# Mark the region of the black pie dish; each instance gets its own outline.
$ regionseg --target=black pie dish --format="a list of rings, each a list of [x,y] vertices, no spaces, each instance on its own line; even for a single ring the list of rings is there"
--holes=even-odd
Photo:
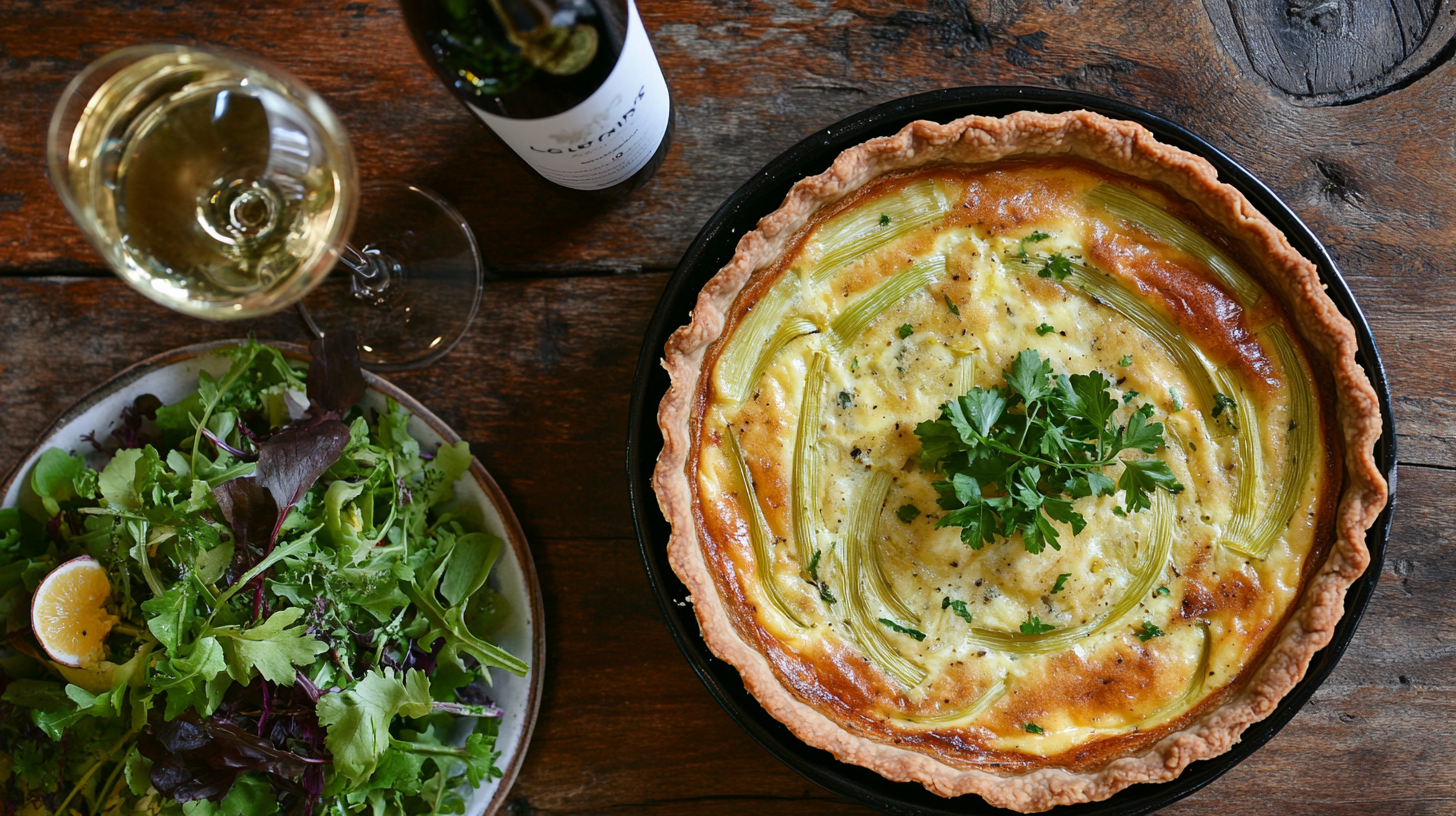
[[[1250,725],[1236,745],[1223,755],[1191,764],[1178,778],[1164,783],[1132,785],[1104,801],[1058,807],[1053,812],[1067,816],[1147,814],[1181,800],[1214,781],[1273,738],[1293,718],[1333,670],[1352,637],[1379,577],[1396,494],[1396,443],[1390,397],[1383,365],[1367,322],[1329,254],[1305,224],[1256,177],[1193,133],[1160,117],[1112,99],[1061,90],[1017,87],[966,87],[922,93],[876,106],[815,133],[776,157],[735,192],[700,230],[671,277],[647,330],[632,389],[627,447],[629,487],[636,533],[651,586],[673,638],[714,698],[755,741],[808,780],[853,802],[904,816],[1009,813],[974,795],[943,799],[915,783],[893,782],[868,769],[838,761],[830,753],[804,744],[757,703],[733,666],[714,657],[703,640],[686,589],[668,565],[666,547],[671,529],[660,511],[650,478],[663,444],[655,417],[670,380],[659,362],[670,333],[688,323],[700,289],[732,258],[739,238],[780,205],[794,182],[825,170],[842,151],[874,137],[891,135],[916,119],[945,122],[967,115],[1001,116],[1021,110],[1055,112],[1083,109],[1142,124],[1161,141],[1201,156],[1216,166],[1220,179],[1238,189],[1287,236],[1293,246],[1316,264],[1330,297],[1356,329],[1358,357],[1377,393],[1385,423],[1373,455],[1390,487],[1390,500],[1366,535],[1371,561],[1364,574],[1348,589],[1343,616],[1329,645],[1315,655],[1305,676],[1266,719]]]

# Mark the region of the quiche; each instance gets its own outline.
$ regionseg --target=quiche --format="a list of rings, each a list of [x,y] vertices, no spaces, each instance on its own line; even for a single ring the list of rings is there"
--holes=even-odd
[[[1172,780],[1191,762],[1223,753],[1289,692],[1333,633],[1347,589],[1369,563],[1364,538],[1388,491],[1371,453],[1382,426],[1376,395],[1355,358],[1355,332],[1322,290],[1315,267],[1204,160],[1156,141],[1142,126],[1082,111],[917,123],[844,152],[824,174],[801,180],[700,293],[691,322],[671,336],[664,359],[673,382],[658,415],[665,442],[653,481],[671,530],[670,563],[689,589],[706,644],[737,669],[760,704],[807,743],[894,780],[916,782],[945,797],[976,794],[995,805],[1024,812],[1104,799],[1134,783]]]

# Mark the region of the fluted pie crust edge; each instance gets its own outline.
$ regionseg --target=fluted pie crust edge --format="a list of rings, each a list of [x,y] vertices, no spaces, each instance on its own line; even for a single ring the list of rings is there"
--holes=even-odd
[[[677,330],[667,342],[663,364],[672,379],[657,416],[665,442],[652,478],[661,508],[673,529],[668,545],[670,565],[689,589],[704,639],[715,655],[737,667],[748,689],[766,710],[806,743],[896,781],[917,782],[943,797],[979,794],[991,804],[1023,812],[1038,812],[1060,805],[1102,800],[1135,783],[1173,780],[1192,762],[1226,753],[1249,725],[1268,716],[1304,675],[1314,654],[1329,642],[1344,611],[1344,594],[1370,563],[1364,535],[1386,503],[1388,489],[1372,454],[1383,425],[1376,393],[1356,359],[1355,330],[1324,291],[1315,266],[1292,247],[1281,232],[1235,189],[1218,181],[1215,169],[1204,159],[1159,142],[1142,126],[1084,111],[1055,114],[1020,112],[1001,118],[970,116],[945,124],[917,120],[893,136],[874,139],[843,152],[827,171],[796,183],[781,206],[740,239],[734,257],[701,290],[690,324]],[[941,163],[977,165],[1013,157],[1055,157],[1071,155],[1136,178],[1166,185],[1259,256],[1263,267],[1248,270],[1281,301],[1311,351],[1332,375],[1336,422],[1343,451],[1343,482],[1330,554],[1307,585],[1282,632],[1243,688],[1220,705],[1138,755],[1121,757],[1089,773],[1049,767],[1013,776],[953,767],[925,754],[856,736],[797,698],[779,682],[764,655],[742,639],[732,623],[705,558],[695,519],[694,487],[686,469],[691,458],[704,355],[722,333],[730,307],[756,271],[774,262],[816,213],[886,173]]]

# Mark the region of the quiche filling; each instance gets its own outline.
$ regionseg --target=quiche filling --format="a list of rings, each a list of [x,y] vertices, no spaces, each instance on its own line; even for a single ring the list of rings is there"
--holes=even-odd
[[[791,694],[854,733],[928,754],[959,768],[1093,768],[1152,743],[1237,691],[1265,654],[1330,545],[1340,474],[1321,383],[1281,306],[1247,273],[1251,259],[1205,224],[1197,210],[1154,187],[1074,158],[936,167],[881,178],[816,216],[775,263],[759,271],[740,294],[702,366],[689,469],[701,542],[735,629],[760,651]],[[987,429],[957,430],[948,407],[1003,400],[1002,422],[1022,423],[1016,388],[1032,361],[1049,364],[1045,387],[1108,395],[1107,429],[1075,426],[1098,452],[1113,435],[1140,433],[1143,445],[1084,473],[1078,487],[1036,485],[1056,462],[1058,441],[1039,440],[1011,489],[985,477],[968,500],[985,503],[989,527],[967,527],[965,479],[928,455],[926,422],[978,439]],[[1037,521],[990,531],[1015,501],[1044,508]],[[1124,470],[1152,475],[1143,490]]]

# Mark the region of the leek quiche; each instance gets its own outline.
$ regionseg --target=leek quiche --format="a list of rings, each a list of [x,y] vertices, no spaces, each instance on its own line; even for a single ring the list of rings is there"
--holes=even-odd
[[[665,441],[654,484],[672,530],[670,562],[690,590],[706,643],[739,670],[750,692],[802,740],[894,780],[918,782],[944,797],[975,793],[996,805],[1026,812],[1105,798],[1133,783],[1170,780],[1192,761],[1224,752],[1296,684],[1342,614],[1344,593],[1369,561],[1363,535],[1385,502],[1386,488],[1371,455],[1382,425],[1374,391],[1354,359],[1354,331],[1323,292],[1314,267],[1202,159],[1156,142],[1142,127],[1081,112],[922,122],[845,152],[826,173],[800,182],[701,292],[691,323],[674,334],[665,353],[673,383],[659,414]]]

